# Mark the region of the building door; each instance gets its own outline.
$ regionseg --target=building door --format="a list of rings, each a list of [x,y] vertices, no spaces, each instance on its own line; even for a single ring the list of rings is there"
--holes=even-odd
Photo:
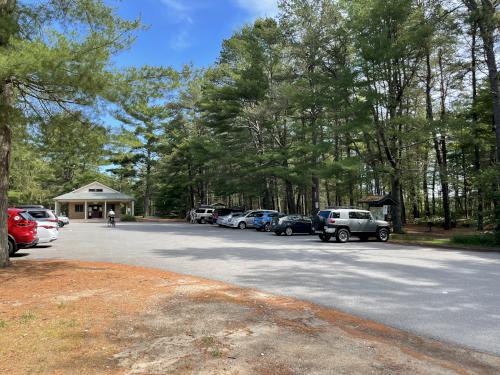
[[[102,205],[92,205],[91,208],[91,218],[94,219],[98,219],[103,218]]]

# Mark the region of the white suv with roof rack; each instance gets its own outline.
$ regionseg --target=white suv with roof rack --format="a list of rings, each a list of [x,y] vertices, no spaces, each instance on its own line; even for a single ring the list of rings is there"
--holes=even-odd
[[[214,207],[210,206],[201,206],[200,208],[196,209],[194,214],[195,216],[195,221],[201,224],[204,224],[210,221],[211,218],[215,209]]]
[[[327,242],[334,236],[336,241],[342,243],[349,241],[351,235],[359,237],[361,241],[365,241],[374,236],[378,241],[385,242],[389,240],[390,234],[390,226],[388,222],[374,219],[370,211],[354,208],[331,208],[319,211],[314,221],[314,225],[315,231],[319,236],[322,241]]]

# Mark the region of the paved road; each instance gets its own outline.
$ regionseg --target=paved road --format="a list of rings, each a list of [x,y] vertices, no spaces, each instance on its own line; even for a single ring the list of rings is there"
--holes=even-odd
[[[347,244],[323,243],[313,236],[280,237],[251,230],[242,231],[205,225],[178,224],[120,223],[113,229],[100,224],[74,224],[61,231],[60,239],[51,247],[25,250],[29,258],[61,258],[111,262],[147,266],[219,280],[247,287],[253,287],[276,294],[297,297],[378,321],[398,328],[500,355],[500,254],[457,251],[439,251],[426,248],[410,247],[373,242],[363,243],[354,241]]]

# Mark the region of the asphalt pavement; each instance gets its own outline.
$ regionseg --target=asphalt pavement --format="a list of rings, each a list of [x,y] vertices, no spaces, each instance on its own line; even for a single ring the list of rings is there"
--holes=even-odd
[[[61,230],[59,239],[50,247],[21,250],[19,257],[27,259],[51,259],[56,258],[119,263],[151,267],[218,280],[245,287],[257,288],[265,292],[299,298],[377,321],[397,328],[471,348],[500,355],[500,253],[469,252],[460,250],[443,250],[386,243],[352,241],[346,244],[323,243],[315,236],[278,237],[270,233],[261,233],[251,229],[242,230],[187,223],[117,223],[116,228],[109,228],[103,223],[73,223]]]

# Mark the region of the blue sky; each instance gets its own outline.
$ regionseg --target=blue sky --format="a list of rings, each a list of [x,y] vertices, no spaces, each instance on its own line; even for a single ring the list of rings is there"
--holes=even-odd
[[[184,64],[192,64],[196,67],[205,67],[213,63],[218,57],[222,41],[229,37],[246,23],[250,23],[259,16],[272,16],[276,14],[276,0],[121,0],[106,0],[109,4],[115,7],[121,16],[129,19],[140,17],[143,23],[149,28],[139,33],[137,41],[130,50],[121,54],[115,59],[118,66],[162,65],[180,68]]]

